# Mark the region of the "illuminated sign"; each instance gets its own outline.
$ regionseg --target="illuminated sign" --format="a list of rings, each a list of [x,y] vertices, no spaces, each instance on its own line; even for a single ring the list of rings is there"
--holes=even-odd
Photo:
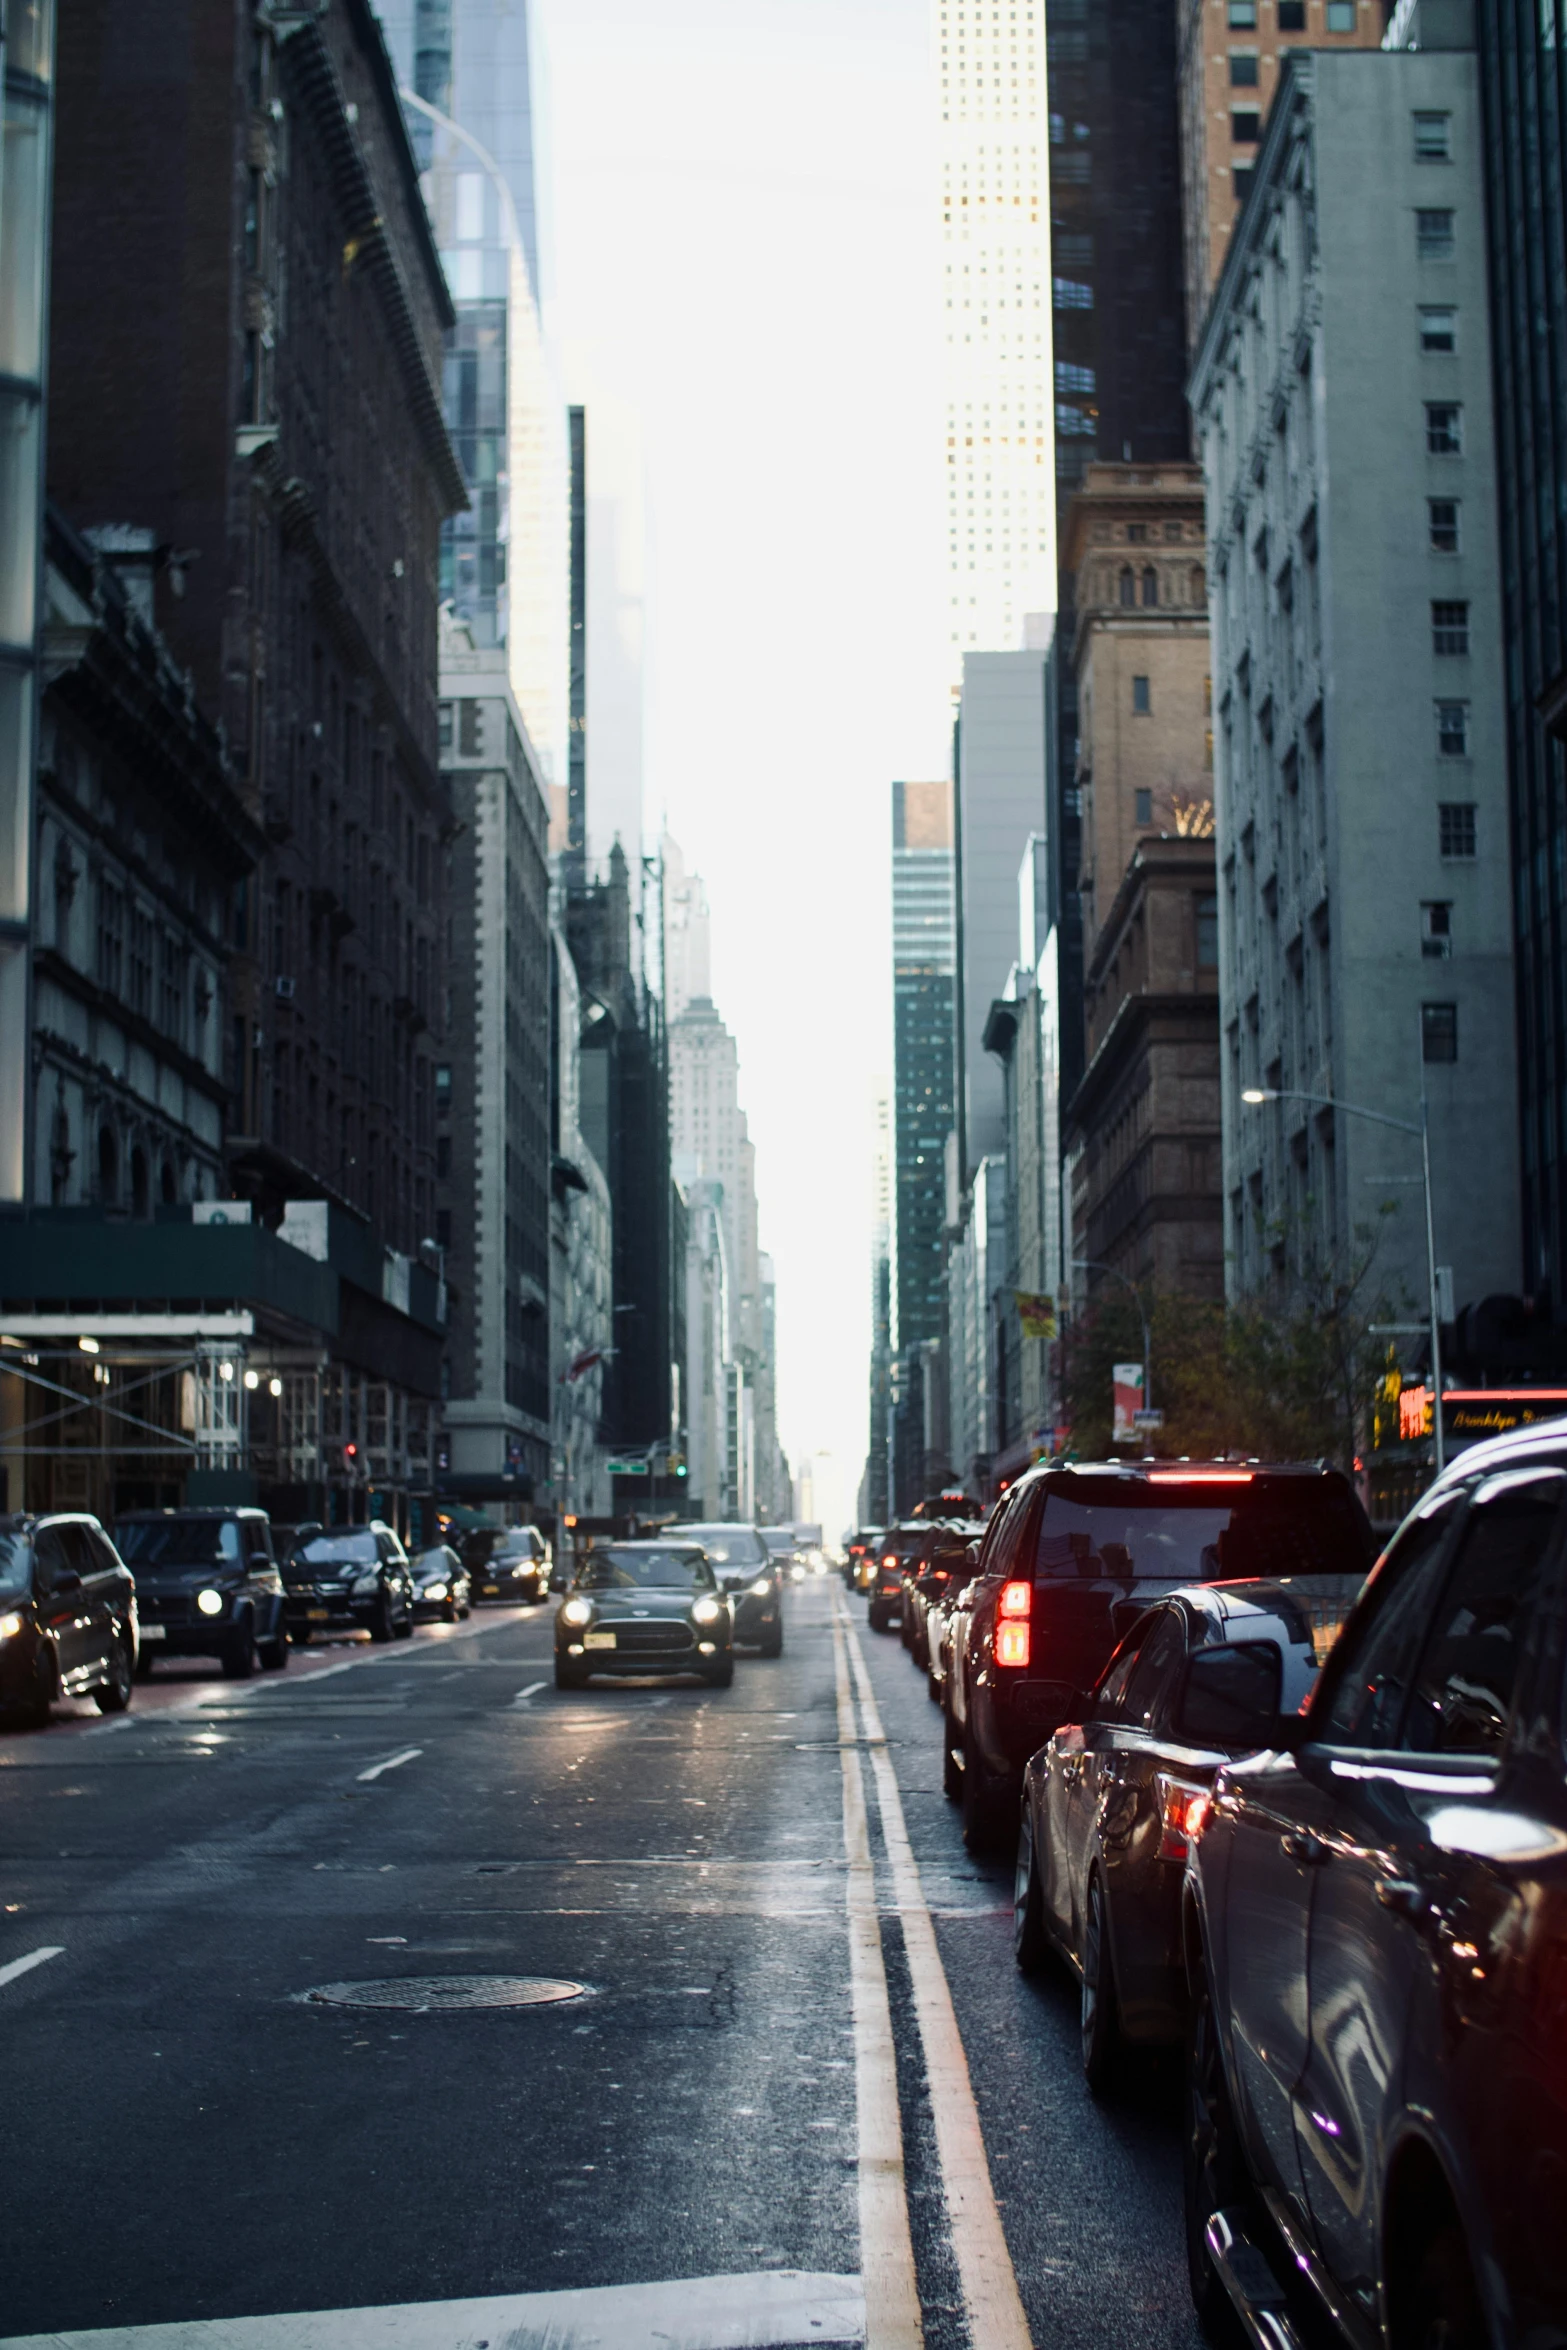
[[[1527,1426],[1567,1415],[1567,1388],[1524,1388],[1514,1389],[1445,1390],[1443,1397],[1444,1430],[1452,1446],[1465,1446]]]

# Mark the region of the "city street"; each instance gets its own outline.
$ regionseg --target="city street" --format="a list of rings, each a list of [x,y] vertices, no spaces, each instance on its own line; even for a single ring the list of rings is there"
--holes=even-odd
[[[908,2343],[913,2286],[930,2350],[1053,2344],[1168,2350],[1196,2342],[1183,2265],[1174,2071],[1101,2109],[1078,2073],[1076,1997],[1062,1976],[1025,1984],[1010,1960],[1010,1870],[971,1861],[940,1791],[938,1721],[899,1644],[873,1635],[835,1580],[795,1588],[781,1660],[742,1659],[730,1691],[648,1683],[555,1692],[548,1611],[495,1611],[392,1651],[340,1642],[247,1685],[165,1669],[120,1719],[61,1707],[51,1729],[0,1739],[0,2020],[8,2050],[0,2305],[4,2337],[224,2345],[458,2345]],[[526,1977],[582,1988],[542,2004],[450,2012],[421,2007],[421,1982]],[[401,2004],[329,2005],[319,1993],[367,1983]]]

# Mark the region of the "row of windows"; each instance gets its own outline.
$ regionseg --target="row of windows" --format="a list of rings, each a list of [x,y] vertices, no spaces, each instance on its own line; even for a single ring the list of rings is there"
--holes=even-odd
[[[1349,34],[1356,30],[1356,0],[1326,0],[1325,29],[1330,34]],[[1303,32],[1307,29],[1305,0],[1276,0],[1277,27],[1280,32]],[[1255,30],[1258,25],[1258,0],[1228,0],[1228,25],[1233,30]]]

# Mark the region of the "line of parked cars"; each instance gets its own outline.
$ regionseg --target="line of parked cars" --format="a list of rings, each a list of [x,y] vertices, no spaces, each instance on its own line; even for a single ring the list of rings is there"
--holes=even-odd
[[[291,1650],[322,1634],[361,1629],[378,1642],[410,1637],[417,1621],[466,1618],[477,1597],[541,1601],[549,1590],[551,1555],[537,1528],[482,1529],[456,1547],[444,1542],[412,1557],[388,1524],[275,1527],[259,1508],[213,1508],[127,1511],[109,1532],[93,1515],[75,1512],[0,1517],[0,1707],[43,1722],[57,1699],[92,1697],[104,1712],[122,1711],[161,1657],[212,1657],[235,1680],[287,1666]]]
[[[944,1784],[976,1849],[1015,1843],[1014,1949],[1023,1970],[1064,1962],[1079,1986],[1082,2069],[1100,2095],[1160,2045],[1184,2044],[1183,2178],[1192,2297],[1210,2330],[1238,2320],[1258,2350],[1290,2350],[1329,2329],[1355,2350],[1495,2350],[1567,2343],[1567,1424],[1564,1420],[1470,1449],[1445,1471],[1373,1565],[1371,1532],[1349,1481],[1325,1467],[1226,1462],[1044,1466],[1019,1479],[979,1530],[967,1522],[885,1529],[856,1575],[877,1625],[899,1628],[942,1713]]]

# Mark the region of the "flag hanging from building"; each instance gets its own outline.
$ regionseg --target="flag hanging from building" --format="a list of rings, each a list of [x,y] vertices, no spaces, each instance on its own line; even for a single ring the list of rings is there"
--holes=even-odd
[[[1026,1339],[1054,1340],[1057,1334],[1057,1320],[1055,1299],[1051,1295],[1031,1293],[1019,1290],[1014,1293],[1021,1324],[1022,1336]]]

